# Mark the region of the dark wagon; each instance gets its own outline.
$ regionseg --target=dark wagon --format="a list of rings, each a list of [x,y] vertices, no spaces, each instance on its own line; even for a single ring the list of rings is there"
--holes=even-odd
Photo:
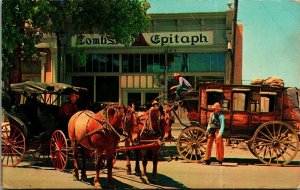
[[[11,99],[12,105],[7,111],[2,107],[4,119],[2,122],[2,142],[1,140],[2,151],[1,158],[2,162],[2,166],[15,166],[23,160],[25,153],[30,154],[37,159],[51,158],[54,167],[58,170],[63,170],[65,167],[67,162],[69,149],[66,134],[62,133],[62,128],[68,126],[62,126],[57,116],[59,107],[59,102],[65,101],[64,96],[72,92],[75,92],[81,95],[78,104],[84,108],[87,101],[83,100],[87,95],[87,88],[77,87],[62,83],[46,83],[30,81],[11,85]]]
[[[178,152],[182,158],[190,162],[202,162],[206,149],[206,143],[205,132],[210,114],[214,110],[210,109],[215,102],[219,102],[222,107],[222,113],[225,117],[225,121],[226,125],[224,134],[224,138],[229,141],[234,139],[243,140],[246,142],[251,153],[263,163],[269,165],[286,165],[294,159],[299,150],[300,118],[298,92],[297,88],[289,88],[276,86],[256,85],[229,85],[207,84],[200,84],[198,92],[187,92],[182,95],[183,99],[178,103],[188,110],[188,117],[191,122],[181,133],[177,141],[177,146]]]

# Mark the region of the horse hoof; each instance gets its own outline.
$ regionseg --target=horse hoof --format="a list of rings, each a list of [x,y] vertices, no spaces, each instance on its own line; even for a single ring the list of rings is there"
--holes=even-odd
[[[87,181],[87,175],[81,175],[81,181]]]
[[[126,172],[127,175],[131,175],[132,173],[131,169],[129,167],[128,169],[127,167]]]
[[[94,188],[101,189],[102,189],[102,187],[100,183],[99,182],[95,182],[94,184]]]
[[[141,179],[144,184],[149,184],[149,181],[147,177],[146,176],[142,176]]]
[[[73,177],[73,181],[79,181],[79,176],[74,175]]]

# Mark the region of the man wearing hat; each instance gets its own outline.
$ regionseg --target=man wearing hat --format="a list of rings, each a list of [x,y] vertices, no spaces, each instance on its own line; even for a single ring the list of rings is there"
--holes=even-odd
[[[214,140],[216,143],[216,158],[219,163],[222,164],[224,157],[224,145],[222,136],[225,128],[225,120],[224,115],[220,113],[221,107],[220,105],[217,101],[212,107],[214,111],[211,113],[206,131],[206,136],[208,136],[207,142],[207,146],[204,158],[205,163],[208,165],[212,162],[210,161],[211,155]]]
[[[68,126],[69,119],[70,119],[72,115],[79,111],[79,109],[76,103],[79,97],[79,95],[74,92],[71,92],[69,95],[69,101],[66,102],[62,104],[59,110],[58,115],[60,119],[60,124],[62,128],[64,133],[67,134],[68,134],[67,130]]]
[[[191,89],[192,89],[192,87],[188,80],[187,80],[178,73],[174,73],[173,75],[174,79],[178,81],[179,83],[179,85],[172,86],[170,89],[171,90],[176,89],[176,99],[180,99],[181,95],[180,97],[182,91],[187,91]]]
[[[159,128],[161,113],[159,109],[160,109],[160,106],[158,101],[157,100],[153,100],[152,102],[152,106],[149,110],[149,116],[148,123],[149,129],[153,131],[154,128],[155,130],[155,126],[159,126],[156,128]]]

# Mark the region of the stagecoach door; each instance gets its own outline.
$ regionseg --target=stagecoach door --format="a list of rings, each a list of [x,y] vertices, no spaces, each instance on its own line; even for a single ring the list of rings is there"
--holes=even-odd
[[[232,106],[231,125],[231,134],[234,136],[238,136],[242,137],[246,135],[248,136],[250,135],[249,126],[249,113],[248,111],[250,107],[250,89],[233,89],[232,92]]]

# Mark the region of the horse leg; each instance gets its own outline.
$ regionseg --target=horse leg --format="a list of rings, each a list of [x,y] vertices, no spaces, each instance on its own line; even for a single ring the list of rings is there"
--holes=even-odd
[[[130,151],[126,151],[126,171],[127,175],[131,175],[132,171],[131,171],[130,156]],[[125,147],[128,147],[130,142],[126,141],[125,142]]]
[[[99,180],[100,170],[102,161],[101,158],[102,160],[101,156],[102,152],[100,154],[97,150],[96,161],[96,174],[94,180],[94,187],[97,188],[102,188],[102,187]]]
[[[141,176],[141,172],[142,173],[140,169],[140,165],[139,164],[141,151],[137,149],[135,151],[135,175],[137,176]]]
[[[157,181],[158,180],[157,173],[158,158],[159,154],[159,150],[155,150],[157,149],[153,150],[153,164],[152,179],[153,181]]]
[[[113,181],[112,173],[113,165],[113,157],[110,153],[110,155],[108,155],[107,160],[107,183],[109,188],[112,189],[116,187]]]
[[[73,179],[75,181],[79,181],[79,177],[78,166],[78,151],[79,151],[77,147],[74,145],[73,146],[73,154],[74,162],[73,160],[74,164]]]
[[[146,174],[147,174],[146,170],[148,161],[147,154],[147,150],[146,150],[144,151],[143,152],[143,156],[142,154],[143,159],[142,161],[143,169],[141,177],[143,183],[148,184],[149,182]]]
[[[86,164],[87,154],[89,153],[87,149],[83,147],[82,147],[81,151],[82,157],[82,162],[81,175],[81,179],[82,181],[86,181],[87,180],[86,169]]]

